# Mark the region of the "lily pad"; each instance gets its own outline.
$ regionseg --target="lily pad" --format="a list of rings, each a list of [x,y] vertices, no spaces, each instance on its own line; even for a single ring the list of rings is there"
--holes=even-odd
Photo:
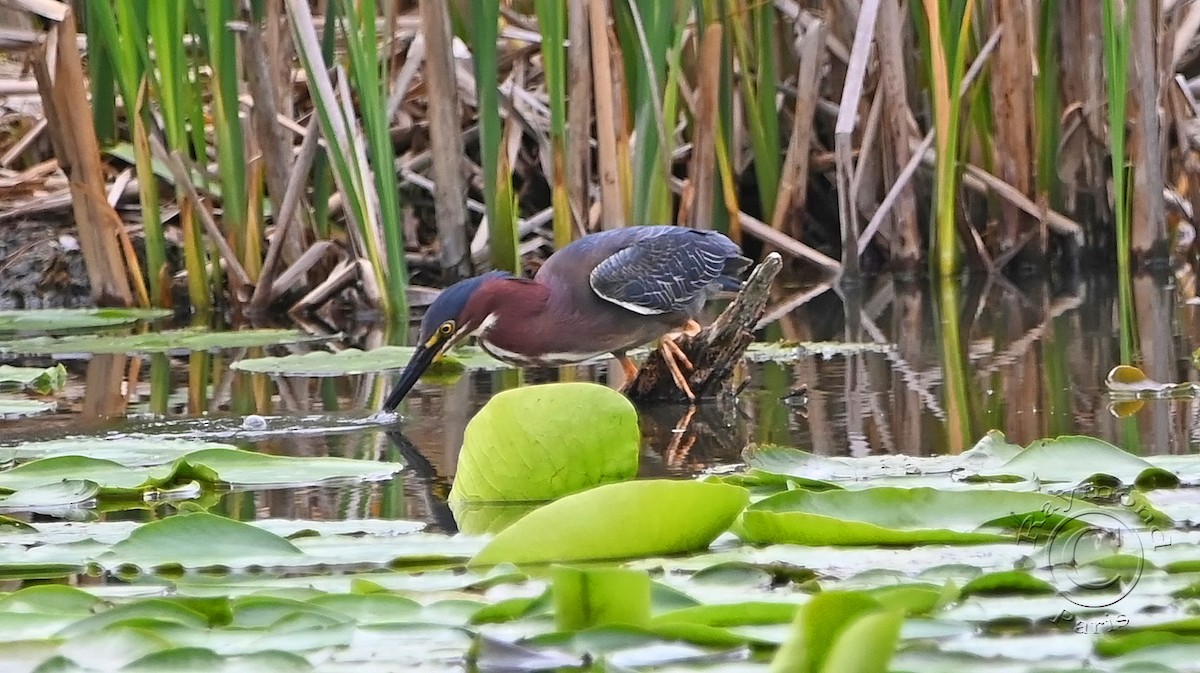
[[[49,332],[54,333],[85,329],[101,328],[127,324],[142,320],[149,320],[171,316],[171,311],[163,309],[117,308],[98,308],[96,309],[41,309],[0,311],[0,332]]]
[[[400,346],[385,346],[367,351],[352,348],[336,352],[321,351],[283,356],[244,359],[233,363],[231,368],[243,371],[291,376],[337,376],[385,371],[402,368],[408,363],[415,351],[414,347]],[[502,369],[510,366],[488,356],[479,349],[464,346],[455,349],[443,357],[440,361],[459,365],[471,369]]]
[[[535,510],[495,536],[470,562],[476,566],[504,563],[542,563],[618,559],[679,553],[704,549],[731,524],[748,502],[748,493],[743,489],[728,485],[691,481],[641,480],[605,485],[568,496]]]
[[[232,445],[202,440],[148,436],[113,435],[97,437],[80,436],[51,440],[27,442],[9,446],[0,446],[0,460],[14,460],[21,462],[42,458],[69,455],[104,459],[114,461],[127,466],[155,465],[170,462],[182,456],[199,450],[213,448],[236,449]]]
[[[79,508],[93,503],[100,491],[100,486],[95,482],[75,479],[71,480],[65,479],[56,483],[45,484],[41,487],[21,490],[11,494],[0,496],[0,512],[26,512],[33,511],[42,512],[70,508]]]
[[[1046,482],[1060,482],[1079,483],[1097,475],[1109,475],[1127,484],[1143,487],[1174,487],[1180,483],[1177,475],[1102,440],[1084,436],[1062,436],[1057,438],[1036,440],[1007,462],[972,478],[984,480],[1004,479],[1009,477]]]
[[[210,514],[200,512],[173,516],[140,526],[129,537],[113,546],[110,554],[123,562],[145,567],[174,563],[183,558],[194,566],[215,565],[254,561],[265,558],[275,560],[281,557],[302,557],[305,553],[286,539],[257,527]]]
[[[179,330],[172,330],[123,335],[88,335],[54,338],[46,337],[0,342],[0,352],[31,354],[98,353],[150,353],[180,351],[206,351],[227,348],[243,348],[307,342],[332,338],[327,336],[315,336],[295,330],[283,329],[261,329],[230,331],[210,331],[199,327]]]
[[[770,673],[886,673],[893,652],[899,639],[904,614],[898,610],[887,610],[876,600],[861,592],[826,592],[817,595],[798,612],[792,627],[792,635],[779,649],[771,663]]]
[[[49,368],[25,367],[16,367],[8,365],[0,365],[0,385],[15,386],[19,389],[27,389],[42,395],[46,395],[61,389],[65,385],[67,377],[67,371],[61,363]]]
[[[20,398],[4,395],[0,395],[0,418],[11,419],[23,418],[53,412],[57,407],[57,403],[53,401],[45,401]]]
[[[1018,534],[1035,537],[1050,535],[1061,525],[1071,525],[1071,520],[1057,513],[1070,511],[1071,500],[1054,495],[1007,491],[944,491],[928,488],[909,489],[881,487],[852,491],[811,492],[799,490],[778,494],[758,502],[746,509],[735,532],[743,539],[754,544],[851,545],[975,544],[1016,539]]]
[[[512,389],[496,395],[468,422],[450,496],[450,501],[546,501],[606,483],[628,480],[637,474],[640,443],[637,411],[624,395],[604,386],[577,382],[540,385]]]
[[[348,479],[368,481],[386,479],[403,468],[403,464],[330,457],[303,457],[277,456],[228,448],[210,448],[191,452],[169,463],[146,466],[129,466],[116,461],[86,456],[62,455],[39,459],[0,472],[0,490],[22,491],[56,484],[64,480],[85,480],[99,485],[101,495],[127,495],[148,490],[168,488],[195,481],[208,484],[222,484],[241,487],[285,487]]]

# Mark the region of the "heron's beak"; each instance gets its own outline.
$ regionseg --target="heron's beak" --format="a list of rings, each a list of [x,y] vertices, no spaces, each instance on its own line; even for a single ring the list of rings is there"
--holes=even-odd
[[[431,344],[418,345],[411,359],[403,371],[398,381],[385,400],[383,406],[383,411],[394,411],[399,404],[415,385],[421,376],[438,357],[443,350],[437,342]]]

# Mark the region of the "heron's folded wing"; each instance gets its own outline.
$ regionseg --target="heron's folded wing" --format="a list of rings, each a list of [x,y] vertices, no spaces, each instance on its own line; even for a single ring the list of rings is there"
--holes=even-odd
[[[705,232],[675,227],[662,227],[663,232],[642,239],[610,256],[594,268],[589,279],[593,291],[601,298],[640,314],[651,315],[685,310],[724,276],[732,262],[743,260],[736,245],[722,236],[708,236]]]

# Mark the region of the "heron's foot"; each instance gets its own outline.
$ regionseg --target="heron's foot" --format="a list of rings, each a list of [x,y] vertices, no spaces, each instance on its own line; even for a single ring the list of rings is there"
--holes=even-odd
[[[694,366],[687,355],[676,342],[669,336],[663,338],[661,342],[661,349],[664,358],[668,360],[674,359],[676,363],[689,372],[693,370]]]
[[[690,401],[695,402],[696,398],[688,383],[687,379],[681,370],[681,365],[691,371],[694,367],[690,360],[678,345],[670,337],[664,337],[660,343],[660,348],[664,362],[676,386],[687,396]]]

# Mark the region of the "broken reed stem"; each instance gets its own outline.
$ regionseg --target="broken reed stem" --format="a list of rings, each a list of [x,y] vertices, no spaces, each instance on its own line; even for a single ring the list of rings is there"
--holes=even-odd
[[[68,175],[74,215],[94,301],[101,306],[132,306],[134,301],[118,236],[125,225],[107,200],[105,175],[88,99],[88,91],[77,43],[77,34],[73,10],[63,4],[60,17],[49,29],[42,44],[34,50],[33,63],[53,146],[61,168]]]
[[[426,49],[424,64],[424,80],[428,95],[429,132],[432,155],[436,228],[438,232],[440,261],[443,278],[449,284],[470,275],[472,267],[467,232],[468,216],[463,196],[468,192],[463,167],[464,146],[460,125],[458,87],[455,67],[449,6],[441,0],[420,0],[419,9]]]

